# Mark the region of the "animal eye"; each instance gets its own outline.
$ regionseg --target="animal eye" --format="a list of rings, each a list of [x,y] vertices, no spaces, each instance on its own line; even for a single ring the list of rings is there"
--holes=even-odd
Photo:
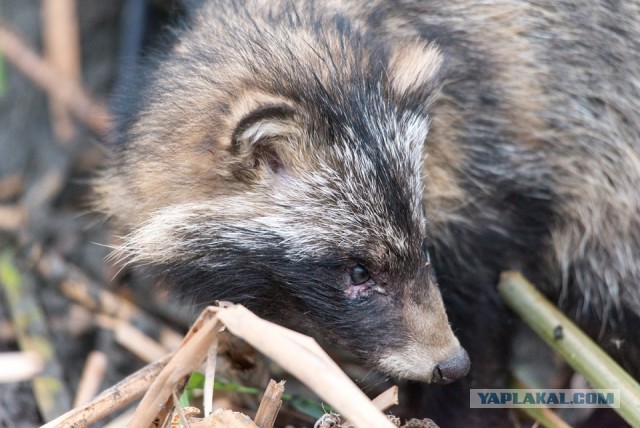
[[[351,271],[351,279],[354,285],[360,285],[370,280],[370,275],[364,267],[360,265],[356,265]]]

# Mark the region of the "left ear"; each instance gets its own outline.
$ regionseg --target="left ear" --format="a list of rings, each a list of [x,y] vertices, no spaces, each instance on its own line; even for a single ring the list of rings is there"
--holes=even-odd
[[[444,57],[435,44],[421,41],[413,41],[395,49],[390,56],[388,67],[392,93],[402,99],[420,97],[424,103],[429,104],[436,96],[443,83],[445,74]]]
[[[275,174],[282,172],[290,161],[291,152],[295,150],[295,141],[300,137],[301,131],[296,119],[296,108],[290,103],[281,99],[253,96],[250,102],[244,102],[242,108],[238,113],[236,122],[231,133],[229,151],[235,161],[231,164],[237,178],[248,180],[256,179],[266,172],[270,171]]]
[[[294,108],[288,104],[282,102],[278,103],[271,103],[259,106],[245,115],[236,125],[231,140],[232,144],[232,148],[237,149],[242,145],[251,146],[256,146],[262,142],[277,138],[285,138],[294,131],[293,118],[295,114]]]

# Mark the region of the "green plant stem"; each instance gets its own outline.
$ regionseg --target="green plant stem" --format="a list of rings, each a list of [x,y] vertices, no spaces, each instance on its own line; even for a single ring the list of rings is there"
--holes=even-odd
[[[55,349],[49,339],[49,334],[44,313],[36,298],[37,290],[34,278],[30,272],[19,265],[14,253],[10,250],[5,250],[0,255],[0,289],[4,293],[16,332],[17,341],[21,350],[34,352],[41,356],[45,363],[44,370],[33,379],[34,394],[41,414],[46,421],[51,420],[62,414],[71,408],[71,399],[63,380],[63,371],[55,353]]]
[[[615,409],[631,426],[640,427],[640,385],[574,324],[554,306],[519,273],[515,272],[507,272],[502,275],[498,290],[509,307],[515,312],[550,346],[565,358],[568,363],[578,372],[582,374],[591,384],[595,389],[620,389],[620,408]]]

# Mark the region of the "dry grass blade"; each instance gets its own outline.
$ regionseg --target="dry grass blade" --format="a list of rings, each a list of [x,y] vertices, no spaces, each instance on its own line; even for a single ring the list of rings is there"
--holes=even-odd
[[[199,415],[200,412],[199,409],[190,407],[185,408],[181,408],[177,394],[174,388],[171,397],[174,407],[174,417],[171,426],[172,428],[185,427],[189,427],[189,423],[186,418],[188,414],[192,414]],[[151,426],[158,426],[155,423]]]

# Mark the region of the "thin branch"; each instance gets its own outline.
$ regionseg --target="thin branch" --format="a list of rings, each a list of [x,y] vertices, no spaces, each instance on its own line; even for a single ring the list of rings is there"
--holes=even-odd
[[[106,373],[108,361],[107,357],[102,351],[92,351],[87,358],[83,371],[82,376],[79,383],[74,401],[74,408],[79,406],[95,397],[101,386]]]
[[[0,383],[19,382],[30,380],[42,371],[44,364],[42,357],[38,354],[33,352],[2,352],[0,355]]]
[[[0,19],[0,51],[4,54],[4,58],[31,80],[59,102],[67,107],[77,119],[84,123],[95,132],[100,135],[106,135],[110,127],[110,115],[103,104],[93,99],[78,81],[60,74],[30,48],[16,32],[10,29],[6,22]]]
[[[172,355],[168,355],[160,360],[149,365],[129,376],[117,384],[101,393],[99,396],[82,406],[72,410],[43,426],[42,428],[68,428],[80,426],[89,426],[138,399],[143,396],[162,369],[166,366]]]
[[[45,55],[47,61],[55,71],[68,78],[81,82],[80,45],[78,24],[75,0],[42,0],[42,24]],[[52,121],[52,127],[58,143],[65,145],[71,142],[76,133],[75,126],[65,105],[52,98],[50,102],[50,113]]]
[[[187,335],[182,345],[176,352],[174,356],[164,369],[159,373],[156,379],[144,396],[129,426],[142,427],[149,426],[158,416],[161,411],[166,410],[167,402],[171,397],[176,383],[180,382],[201,365],[205,359],[211,340],[220,330],[222,326],[216,316],[215,308],[210,307],[204,310]]]

